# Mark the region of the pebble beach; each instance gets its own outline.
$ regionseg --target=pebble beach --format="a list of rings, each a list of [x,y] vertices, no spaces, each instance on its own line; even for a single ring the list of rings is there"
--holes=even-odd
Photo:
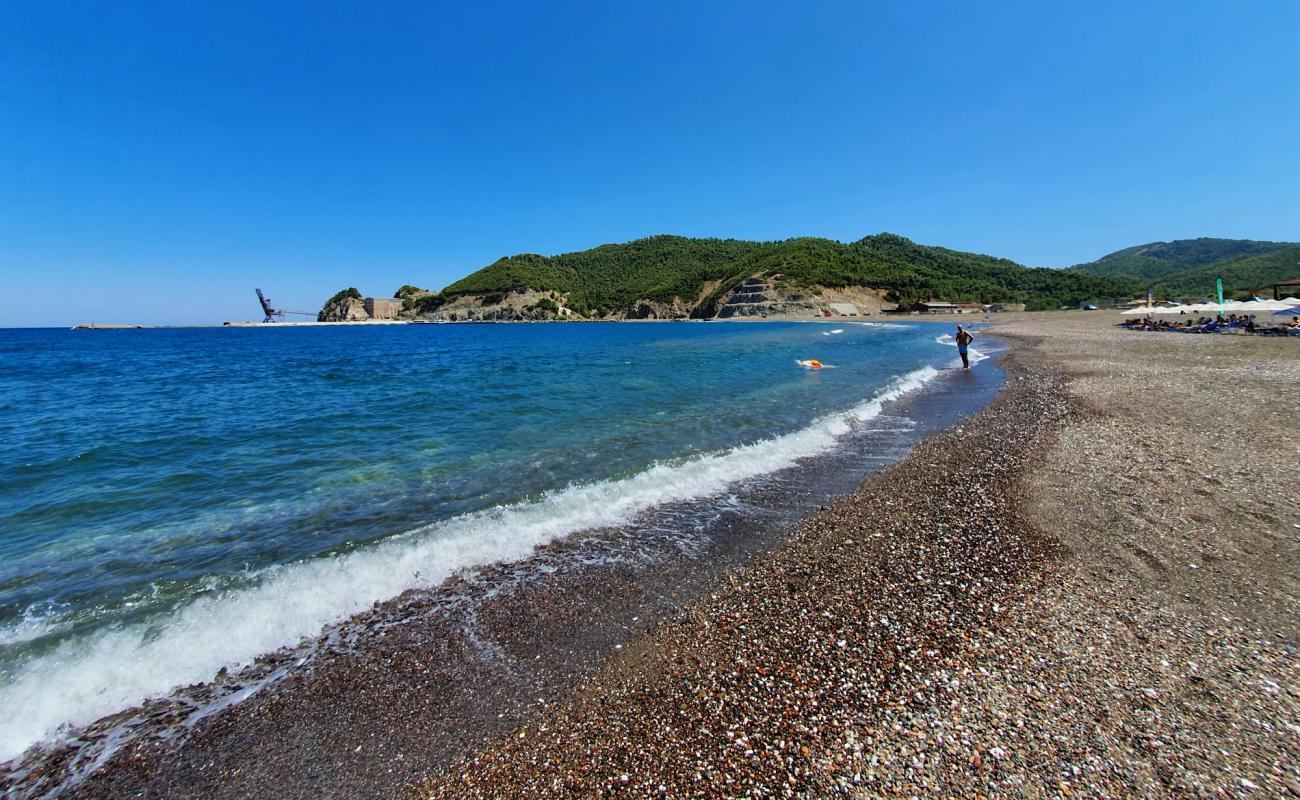
[[[624,653],[569,703],[449,769],[417,792],[426,797],[571,796],[765,797],[1300,797],[1300,665],[1296,652],[1300,526],[1294,470],[1300,450],[1292,422],[1300,408],[1300,359],[1290,343],[1239,337],[1163,337],[1116,330],[1101,315],[1057,314],[1014,317],[999,330],[1015,342],[1007,387],[993,407],[917,447],[908,459],[870,480],[856,493],[806,521],[784,545]],[[1225,399],[1207,419],[1206,398]]]
[[[1012,380],[987,411],[923,443],[907,458],[800,526],[783,545],[747,568],[733,573],[712,593],[622,657],[560,713],[515,732],[491,750],[454,766],[425,790],[432,797],[554,796],[616,794],[684,797],[821,795],[921,790],[938,775],[926,762],[939,756],[969,762],[979,754],[959,729],[945,732],[922,722],[927,710],[972,677],[949,661],[988,646],[983,626],[1006,626],[1011,609],[1039,579],[1055,545],[1026,522],[1018,486],[1042,456],[1043,444],[1069,419],[1070,404],[1057,371],[1012,355],[1006,360]]]
[[[178,729],[193,697],[148,707],[135,740],[87,770],[86,751],[53,751],[6,788],[16,796],[43,796],[74,768],[88,773],[63,794],[81,797],[1286,797],[1300,797],[1300,661],[1297,657],[1300,544],[1295,468],[1300,461],[1300,352],[1291,341],[1119,331],[1101,314],[998,315],[992,335],[1012,346],[998,361],[1006,382],[990,405],[929,437],[851,491],[759,536],[754,509],[773,488],[758,489],[705,553],[644,529],[596,531],[540,548],[533,558],[450,581],[437,593],[407,593],[331,631],[314,652],[282,651],[198,691],[250,691],[246,699]],[[604,563],[590,553],[644,552],[641,562]],[[112,737],[111,719],[82,738]],[[272,673],[289,675],[263,690],[255,682]],[[837,467],[828,462],[802,480],[819,480]],[[955,378],[982,378],[991,361]]]

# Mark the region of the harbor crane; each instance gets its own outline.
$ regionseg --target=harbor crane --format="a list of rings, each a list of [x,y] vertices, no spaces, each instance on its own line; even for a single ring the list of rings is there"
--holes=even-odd
[[[270,323],[278,321],[284,321],[286,315],[297,315],[316,318],[317,314],[313,312],[292,311],[274,308],[272,304],[272,300],[264,295],[261,288],[255,290],[264,313],[263,323]]]

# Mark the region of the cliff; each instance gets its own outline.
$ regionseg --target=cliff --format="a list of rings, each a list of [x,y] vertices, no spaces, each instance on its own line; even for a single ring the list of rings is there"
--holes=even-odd
[[[358,321],[371,319],[370,315],[366,312],[362,296],[356,288],[350,287],[337,293],[326,302],[317,316],[317,321],[324,322]]]

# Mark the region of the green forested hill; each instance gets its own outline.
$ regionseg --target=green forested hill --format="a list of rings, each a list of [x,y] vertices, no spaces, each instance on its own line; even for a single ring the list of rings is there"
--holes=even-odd
[[[500,293],[516,289],[554,290],[569,295],[569,305],[579,311],[605,312],[625,309],[640,298],[670,303],[674,296],[691,303],[698,297],[705,281],[723,279],[732,273],[738,264],[764,246],[758,243],[727,239],[696,239],[664,235],[646,238],[623,244],[607,244],[588,250],[549,257],[533,254],[524,254],[503,258],[446,287],[443,295]]]
[[[668,303],[675,297],[693,305],[711,280],[720,282],[696,310],[696,316],[711,316],[720,300],[738,282],[752,275],[782,275],[784,281],[801,286],[862,286],[887,290],[893,298],[905,301],[932,295],[945,299],[990,302],[1025,302],[1032,308],[1052,308],[1091,299],[1132,295],[1139,288],[1127,280],[1064,270],[1027,268],[1005,259],[926,246],[886,233],[847,243],[827,239],[799,238],[776,242],[756,242],[659,236],[550,257],[528,254],[504,258],[444,288],[443,295],[494,294],[525,288],[566,292],[571,308],[602,314],[621,311],[641,299]]]
[[[1259,290],[1266,290],[1273,283],[1300,277],[1300,245],[1294,245],[1287,248],[1230,259],[1168,276],[1156,285],[1156,290],[1167,297],[1194,298],[1210,297],[1214,292],[1216,278],[1223,278],[1226,296],[1232,296]]]
[[[1295,255],[1300,248],[1296,243],[1204,238],[1147,244],[1118,251],[1093,262],[1074,266],[1069,269],[1093,275],[1125,278],[1151,288],[1161,297],[1208,297],[1213,293],[1216,278],[1223,277],[1226,292],[1232,294],[1262,288],[1274,282],[1300,276],[1300,259]]]

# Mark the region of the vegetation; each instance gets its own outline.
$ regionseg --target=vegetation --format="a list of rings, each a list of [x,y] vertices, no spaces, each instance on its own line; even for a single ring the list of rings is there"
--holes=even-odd
[[[404,299],[404,309],[413,310],[418,314],[430,314],[436,311],[446,304],[449,298],[446,295],[437,293],[426,294]]]
[[[1207,298],[1214,293],[1216,278],[1223,278],[1226,297],[1268,291],[1272,284],[1300,277],[1300,244],[1291,247],[1270,252],[1242,256],[1184,272],[1168,277],[1156,284],[1156,290],[1162,297],[1196,299]]]
[[[321,313],[325,313],[325,311],[338,303],[348,299],[355,299],[360,300],[364,298],[356,287],[350,287],[341,290],[328,299],[324,305]]]
[[[696,317],[712,317],[735,285],[751,275],[780,276],[780,281],[794,287],[868,287],[886,290],[902,303],[933,295],[948,300],[1027,303],[1030,308],[1053,308],[1086,300],[1133,295],[1140,287],[1122,278],[1095,276],[1082,271],[1027,268],[1005,259],[920,245],[887,232],[848,244],[814,237],[762,243],[727,239],[695,239],[673,236],[659,236],[551,257],[529,254],[504,258],[448,286],[442,294],[449,296],[498,294],[527,288],[566,294],[568,305],[582,315],[624,312],[640,300],[669,303],[678,298],[694,306]]]
[[[421,288],[410,284],[407,284],[400,287],[393,296],[396,299],[407,299],[419,295],[427,293],[427,290]]]
[[[485,294],[531,288],[537,291],[555,291],[567,296],[569,306],[580,312],[588,311],[600,314],[622,311],[641,298],[670,303],[675,296],[694,302],[705,281],[722,279],[732,273],[738,260],[762,246],[757,243],[714,239],[694,239],[672,236],[658,236],[617,245],[604,245],[590,250],[550,257],[526,254],[504,258],[446,287],[444,295]]]
[[[1300,245],[1294,243],[1206,238],[1147,244],[1118,251],[1093,262],[1070,267],[1070,272],[1082,272],[1093,275],[1125,278],[1152,289],[1158,297],[1169,299],[1205,299],[1214,294],[1216,278],[1223,277],[1226,296],[1266,288],[1273,283],[1300,276]]]

